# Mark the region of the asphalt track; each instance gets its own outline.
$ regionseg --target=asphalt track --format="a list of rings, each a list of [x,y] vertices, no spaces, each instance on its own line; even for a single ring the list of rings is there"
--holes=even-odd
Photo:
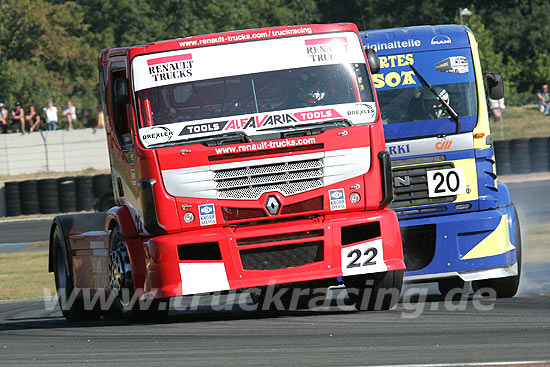
[[[0,365],[79,365],[140,366],[144,365],[237,366],[325,366],[342,365],[347,366],[425,364],[460,364],[489,362],[550,361],[550,262],[525,263],[519,295],[511,299],[481,299],[474,297],[445,300],[430,286],[423,288],[406,287],[401,303],[393,310],[385,312],[358,312],[335,306],[323,311],[269,313],[257,311],[243,311],[243,304],[231,304],[228,310],[214,311],[208,305],[212,298],[203,298],[200,306],[193,311],[183,310],[190,301],[186,298],[176,299],[176,307],[163,324],[129,325],[121,320],[101,320],[97,322],[70,323],[64,320],[59,311],[43,300],[0,301]],[[509,184],[514,202],[518,205],[522,222],[550,223],[550,181]],[[9,242],[29,241],[17,236]],[[422,298],[421,288],[430,293]],[[24,230],[25,236],[31,236],[29,229]],[[41,231],[48,226],[36,226]]]

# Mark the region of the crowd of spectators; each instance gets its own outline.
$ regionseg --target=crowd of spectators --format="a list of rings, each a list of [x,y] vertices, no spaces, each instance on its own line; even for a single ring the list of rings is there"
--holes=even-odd
[[[77,120],[76,108],[69,99],[64,107],[60,111],[54,104],[53,100],[50,99],[45,107],[41,109],[42,114],[33,104],[29,104],[25,109],[20,102],[16,102],[10,112],[5,104],[0,102],[0,130],[3,135],[10,132],[24,134],[31,133],[35,131],[44,130],[52,131],[60,128],[72,130],[74,125]],[[103,112],[99,107],[97,119],[93,125],[94,128],[102,128],[104,123],[103,120]]]

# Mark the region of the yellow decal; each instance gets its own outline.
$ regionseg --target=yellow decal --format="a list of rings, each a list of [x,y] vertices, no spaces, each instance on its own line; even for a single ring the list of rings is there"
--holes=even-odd
[[[381,72],[373,75],[373,81],[376,88],[382,88],[386,86],[393,87],[408,85],[415,85],[416,83],[413,77],[414,73],[412,70],[407,70],[398,72],[393,71],[388,73]],[[414,57],[412,53],[407,54],[384,56],[380,56],[380,70],[392,67],[401,67],[414,64]]]
[[[464,256],[463,256],[461,260],[465,260],[485,257],[503,254],[516,248],[511,244],[508,226],[508,215],[503,215],[500,222],[494,231],[471,250]]]

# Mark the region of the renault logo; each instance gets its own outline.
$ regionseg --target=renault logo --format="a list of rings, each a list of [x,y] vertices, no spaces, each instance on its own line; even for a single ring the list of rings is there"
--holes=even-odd
[[[269,196],[266,201],[265,206],[266,209],[271,216],[273,216],[277,215],[279,211],[281,206],[279,202],[276,198],[275,196]]]
[[[411,183],[410,176],[405,176],[401,177],[397,176],[395,177],[394,178],[394,187],[399,187],[410,186]]]

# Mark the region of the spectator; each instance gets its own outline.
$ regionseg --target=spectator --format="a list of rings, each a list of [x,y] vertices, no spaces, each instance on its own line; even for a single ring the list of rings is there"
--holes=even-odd
[[[6,108],[5,107],[4,103],[0,103],[0,125],[3,134],[6,134],[8,129],[8,112]]]
[[[39,130],[40,124],[41,119],[39,114],[36,111],[34,105],[30,104],[32,105],[29,105],[29,110],[25,116],[25,120],[27,121],[29,127],[29,132],[32,132],[36,130]]]
[[[76,110],[75,106],[73,106],[71,101],[67,101],[66,105],[63,109],[63,115],[66,119],[68,124],[68,130],[71,130],[74,122],[76,122],[77,117],[76,116]]]
[[[491,115],[494,119],[495,122],[500,121],[502,117],[502,113],[505,111],[505,107],[504,98],[497,100],[489,99],[489,106],[491,114]]]
[[[25,126],[25,117],[24,110],[19,102],[15,102],[15,108],[13,109],[11,113],[12,119],[13,120],[12,125],[15,125],[14,131],[18,131],[20,128],[20,130],[23,135],[26,131]]]
[[[48,102],[48,106],[43,108],[46,114],[47,129],[50,131],[56,130],[57,128],[58,114],[57,106],[56,108],[53,104],[53,100],[50,99]]]
[[[544,113],[546,115],[550,115],[550,95],[548,91],[548,85],[544,83],[541,88],[537,95],[539,102],[539,107],[540,111]]]

